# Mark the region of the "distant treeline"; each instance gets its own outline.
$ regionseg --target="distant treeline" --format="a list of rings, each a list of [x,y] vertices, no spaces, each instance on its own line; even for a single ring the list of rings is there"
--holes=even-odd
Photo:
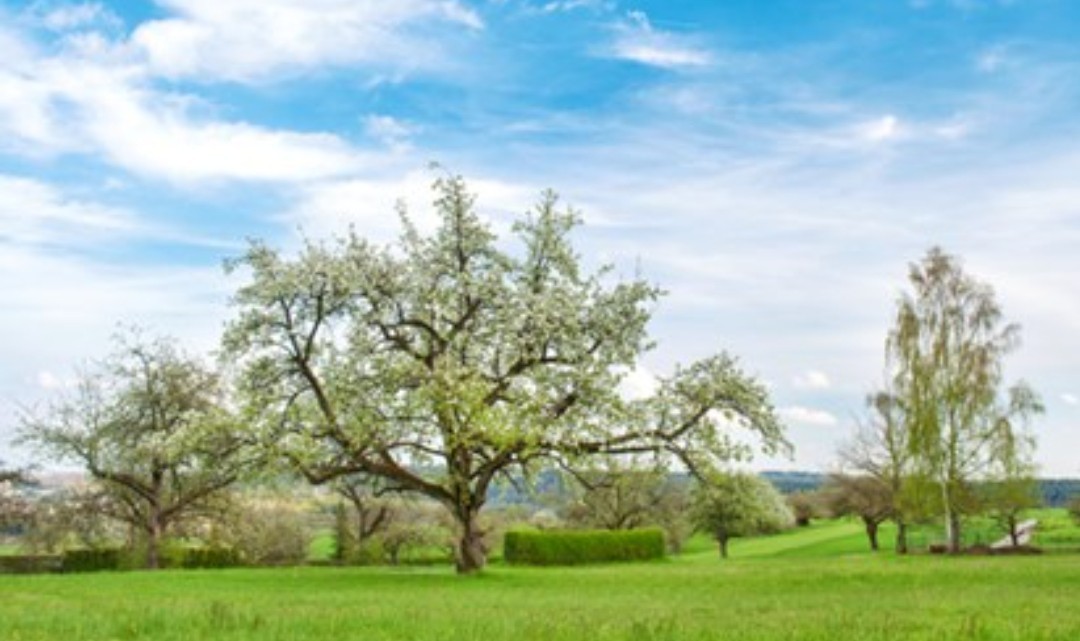
[[[760,473],[760,476],[768,480],[783,494],[788,494],[805,491],[812,491],[820,488],[826,480],[826,475],[814,472],[792,471],[765,471]]]
[[[557,499],[567,491],[564,477],[556,471],[546,470],[534,476],[527,482],[523,479],[517,477],[513,483],[505,482],[494,485],[489,493],[489,502],[494,505],[536,504],[544,501],[538,498],[546,495],[549,499]],[[764,471],[759,475],[770,481],[782,494],[816,490],[823,485],[827,477],[825,473],[802,471]],[[1038,483],[1043,505],[1050,507],[1064,507],[1073,497],[1080,496],[1080,479],[1040,479]],[[686,473],[676,473],[672,475],[682,480],[686,480]]]
[[[1040,479],[1039,482],[1040,493],[1044,504],[1049,507],[1063,507],[1067,505],[1072,498],[1080,496],[1080,479]]]
[[[819,488],[827,478],[825,474],[813,472],[787,472],[767,471],[760,473],[762,477],[766,478],[776,486],[778,490],[785,494],[802,491],[812,491]],[[1038,490],[1043,504],[1048,507],[1065,507],[1071,499],[1080,495],[1080,479],[1039,479],[1038,484]]]

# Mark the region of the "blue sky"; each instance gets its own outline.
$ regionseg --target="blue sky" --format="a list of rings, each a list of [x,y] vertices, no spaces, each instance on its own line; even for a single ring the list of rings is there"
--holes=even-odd
[[[213,349],[236,285],[221,270],[222,259],[239,254],[249,236],[293,248],[301,234],[321,238],[354,224],[363,234],[384,242],[396,236],[395,200],[405,200],[421,224],[430,223],[431,160],[468,177],[495,229],[504,229],[549,186],[584,213],[579,245],[589,263],[613,262],[623,274],[639,270],[669,291],[653,320],[658,345],[627,385],[641,389],[679,363],[727,349],[769,384],[796,448],[795,461],[760,459],[757,466],[829,469],[867,394],[881,382],[884,338],[909,264],[937,243],[963,258],[967,270],[993,284],[1009,319],[1023,324],[1024,345],[1008,362],[1009,378],[1024,378],[1042,393],[1049,411],[1034,424],[1044,474],[1080,476],[1080,182],[1080,5],[1064,0],[749,0],[664,2],[607,0],[160,0],[153,2],[0,2],[0,284],[6,300],[0,327],[0,444],[12,434],[15,410],[64,389],[80,361],[102,355],[118,322],[136,323],[180,337],[195,350]],[[1,444],[0,460],[24,456]]]

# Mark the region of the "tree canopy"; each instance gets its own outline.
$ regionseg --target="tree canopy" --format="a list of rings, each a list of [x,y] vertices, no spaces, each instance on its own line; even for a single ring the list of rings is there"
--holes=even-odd
[[[707,532],[716,539],[722,559],[728,557],[728,542],[733,538],[778,532],[794,524],[794,517],[783,496],[766,480],[750,473],[715,473],[700,482],[695,489],[692,505],[693,519],[699,530]]]
[[[227,330],[226,352],[243,367],[246,404],[267,440],[313,482],[325,482],[346,474],[367,474],[440,501],[459,524],[458,570],[470,573],[486,561],[477,517],[493,479],[513,469],[543,463],[572,467],[592,456],[653,452],[675,459],[691,470],[705,470],[747,452],[747,445],[732,436],[732,430],[748,430],[769,450],[787,445],[764,387],[741,371],[734,358],[722,353],[677,369],[650,398],[628,403],[617,394],[619,381],[651,344],[645,329],[661,290],[641,279],[618,279],[609,266],[588,274],[569,237],[581,218],[549,193],[510,229],[517,246],[506,248],[477,214],[474,200],[461,177],[446,177],[435,182],[438,227],[425,236],[403,214],[404,232],[395,247],[377,247],[353,232],[327,243],[308,242],[294,259],[257,242],[233,266],[251,275],[233,298],[239,314]]]

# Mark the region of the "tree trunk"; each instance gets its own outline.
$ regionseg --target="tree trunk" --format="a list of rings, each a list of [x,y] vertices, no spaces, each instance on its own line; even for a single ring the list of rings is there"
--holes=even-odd
[[[955,554],[962,551],[962,537],[960,515],[954,510],[947,510],[946,519],[949,552]]]
[[[867,519],[863,518],[866,532],[867,534],[871,550],[875,552],[879,550],[878,534],[879,522],[872,519]]]
[[[718,543],[719,552],[721,559],[728,559],[728,545],[729,537],[725,533],[717,532],[716,539]]]
[[[479,528],[478,517],[479,509],[462,510],[456,513],[461,528],[460,537],[456,549],[456,567],[458,574],[469,574],[474,573],[482,569],[486,563],[486,555],[487,551],[483,539],[483,531]]]
[[[907,554],[909,550],[908,548],[907,533],[907,525],[905,521],[899,518],[896,522],[897,527],[896,544],[896,554]]]
[[[159,514],[155,511],[151,513],[150,520],[147,529],[147,542],[146,559],[147,569],[152,570],[156,570],[160,568],[160,542],[163,529]]]
[[[1008,519],[1009,533],[1013,547],[1019,547],[1020,544],[1019,539],[1018,520],[1014,515]]]

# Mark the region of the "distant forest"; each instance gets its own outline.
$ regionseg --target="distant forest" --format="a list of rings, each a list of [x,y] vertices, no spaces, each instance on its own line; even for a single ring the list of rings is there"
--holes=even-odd
[[[760,474],[776,486],[778,490],[785,494],[801,491],[811,491],[819,488],[827,478],[826,474],[811,472],[789,472],[767,471]],[[1038,484],[1043,504],[1048,507],[1064,507],[1072,497],[1080,496],[1080,479],[1039,479]]]

